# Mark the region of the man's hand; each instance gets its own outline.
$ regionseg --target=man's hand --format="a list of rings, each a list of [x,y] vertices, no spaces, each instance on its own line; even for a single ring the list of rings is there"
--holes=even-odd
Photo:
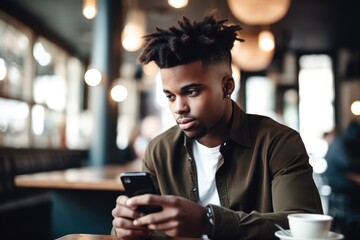
[[[112,216],[114,217],[113,222],[113,226],[116,232],[117,236],[118,236],[124,239],[142,239],[150,236],[154,231],[147,228],[145,226],[135,226],[133,223],[134,220],[142,216],[139,212],[135,211],[136,207],[127,206],[126,202],[130,199],[124,195],[122,195],[117,198],[116,203],[116,207],[112,211]]]
[[[199,236],[210,232],[211,226],[206,216],[206,208],[187,199],[175,196],[163,196],[148,194],[136,196],[127,200],[125,205],[130,209],[135,209],[139,206],[144,205],[157,205],[162,206],[163,210],[159,212],[141,216],[137,215],[134,211],[130,211],[127,216],[133,219],[132,223],[127,222],[125,225],[132,228],[137,227],[141,229],[141,227],[157,231],[161,231],[170,236],[189,237]]]

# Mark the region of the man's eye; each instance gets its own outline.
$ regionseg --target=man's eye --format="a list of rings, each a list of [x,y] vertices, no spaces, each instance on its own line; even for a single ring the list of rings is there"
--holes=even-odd
[[[170,101],[172,101],[176,98],[172,95],[166,95],[166,98]]]
[[[200,91],[193,89],[191,89],[187,91],[186,94],[186,95],[190,96],[194,96],[198,94],[199,92]]]

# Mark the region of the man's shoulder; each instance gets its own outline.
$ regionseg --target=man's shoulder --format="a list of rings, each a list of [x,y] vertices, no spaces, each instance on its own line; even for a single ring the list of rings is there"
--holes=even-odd
[[[184,142],[184,135],[183,133],[177,125],[176,125],[172,127],[160,134],[150,141],[149,145],[154,147],[156,145],[170,145],[173,143],[181,141]]]
[[[271,118],[266,116],[253,114],[247,114],[248,120],[249,132],[253,143],[260,141],[265,140],[269,143],[276,143],[283,142],[283,144],[288,143],[295,141],[297,142],[302,141],[299,132],[292,128],[283,124],[278,122]]]
[[[248,117],[249,125],[260,129],[265,129],[266,131],[285,132],[291,132],[295,131],[296,133],[296,130],[277,121],[270,117],[262,115],[252,114],[246,114]]]
[[[232,126],[230,132],[230,137],[236,142],[242,145],[251,147],[256,142],[260,140],[266,139],[273,140],[281,138],[285,136],[293,135],[297,135],[295,130],[282,124],[267,116],[257,114],[247,113],[238,106],[234,104],[234,112]]]

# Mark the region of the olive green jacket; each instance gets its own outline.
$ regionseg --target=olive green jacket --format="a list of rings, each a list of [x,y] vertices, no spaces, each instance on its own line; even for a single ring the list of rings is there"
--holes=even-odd
[[[299,134],[292,129],[278,123],[267,117],[256,115],[247,114],[233,102],[233,113],[228,136],[220,148],[222,164],[216,174],[216,183],[219,195],[221,206],[211,205],[214,215],[214,225],[212,233],[208,238],[215,239],[277,239],[274,235],[276,229],[271,222],[276,222],[288,229],[287,214],[295,212],[323,213],[319,194],[312,177],[312,170],[306,150]],[[151,141],[145,153],[143,164],[143,170],[151,173],[157,177],[161,193],[165,195],[176,195],[184,197],[195,202],[199,202],[198,185],[195,162],[193,158],[191,140],[187,138],[178,126],[174,126]]]

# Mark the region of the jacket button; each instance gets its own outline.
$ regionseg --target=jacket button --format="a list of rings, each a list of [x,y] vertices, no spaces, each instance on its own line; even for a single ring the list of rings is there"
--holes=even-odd
[[[190,157],[188,159],[190,163],[192,160],[192,158]]]
[[[193,187],[192,190],[192,192],[196,192],[197,191],[197,187]]]

